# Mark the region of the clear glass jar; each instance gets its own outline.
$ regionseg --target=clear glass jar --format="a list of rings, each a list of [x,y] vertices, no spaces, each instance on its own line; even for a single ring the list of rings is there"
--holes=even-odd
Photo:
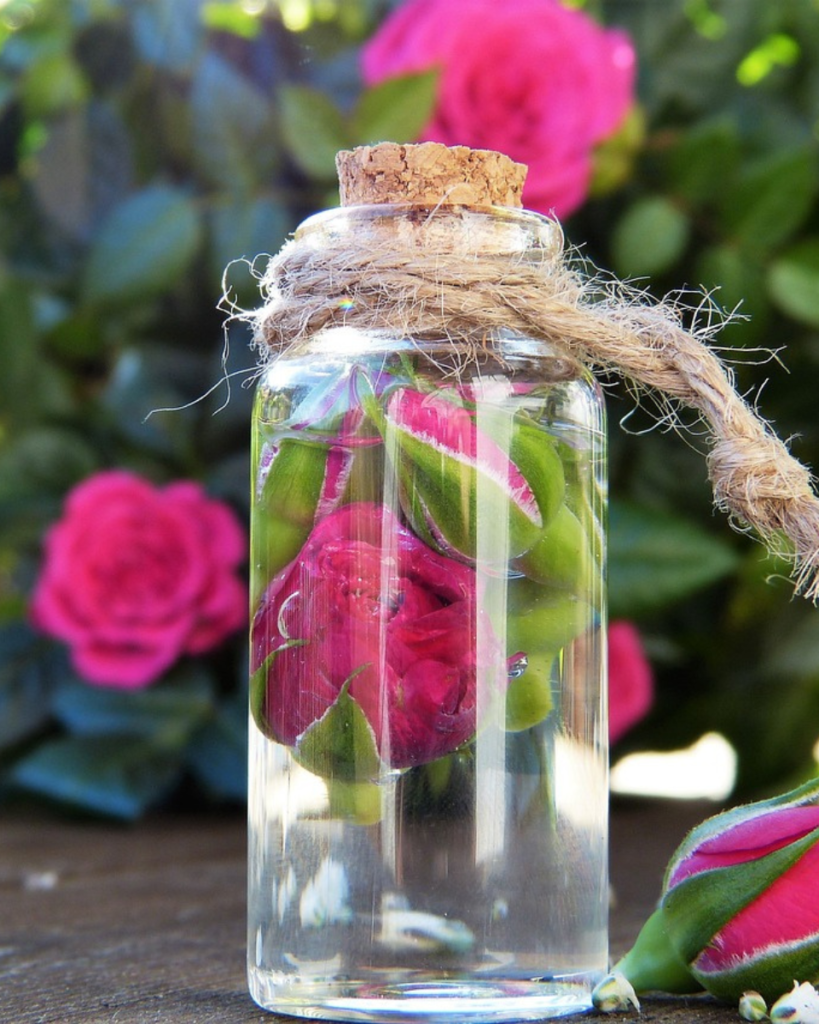
[[[601,392],[589,372],[543,341],[506,331],[451,338],[359,329],[350,324],[324,329],[276,360],[258,383],[253,432],[252,596],[249,848],[249,974],[252,996],[261,1006],[280,1013],[332,1020],[510,1021],[565,1015],[591,1006],[590,991],[607,969],[607,749],[604,598],[605,426]],[[394,233],[428,251],[508,253],[509,261],[558,259],[561,238],[558,226],[536,214],[500,209],[369,206],[324,213],[302,224],[296,240],[317,249],[344,238],[365,250]]]

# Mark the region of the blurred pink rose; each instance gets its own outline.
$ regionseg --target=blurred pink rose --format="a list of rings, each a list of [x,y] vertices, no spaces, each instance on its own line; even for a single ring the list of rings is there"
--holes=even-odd
[[[505,667],[491,631],[476,602],[474,570],[432,550],[401,525],[388,508],[366,502],[343,506],[318,522],[297,558],[272,581],[253,620],[251,666],[257,691],[252,698],[260,729],[289,746],[325,715],[349,680],[349,696],[360,706],[372,729],[381,759],[396,768],[429,762],[456,749],[476,733],[477,680],[480,673],[506,680]]]
[[[436,109],[422,136],[424,140],[496,150],[530,166],[523,199],[528,208],[565,218],[586,198],[592,169],[591,155],[593,147],[617,131],[634,102],[635,54],[629,38],[621,31],[602,28],[583,12],[565,8],[558,0],[516,0],[511,4],[494,0],[408,0],[387,19],[363,50],[362,71],[368,85],[403,74],[441,67],[441,74]]]
[[[638,631],[632,623],[625,621],[615,621],[610,624],[608,632],[609,690],[609,733],[611,744],[615,742],[646,715],[653,701],[653,676],[651,667],[646,657]]]
[[[233,512],[223,503],[208,498],[197,483],[181,481],[160,489],[131,473],[116,470],[97,473],[76,487],[68,497],[62,518],[50,529],[45,541],[45,563],[34,593],[31,611],[35,626],[70,645],[75,669],[87,682],[121,688],[141,688],[156,680],[180,655],[204,653],[246,622],[246,588],[234,573],[245,556],[245,534]]]

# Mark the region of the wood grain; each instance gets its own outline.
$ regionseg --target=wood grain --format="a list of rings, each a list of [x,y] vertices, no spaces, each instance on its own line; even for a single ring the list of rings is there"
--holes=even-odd
[[[247,994],[244,976],[245,908],[245,823],[240,814],[159,816],[132,827],[71,822],[59,818],[14,813],[0,822],[0,1024],[261,1024],[274,1018],[255,1007]],[[615,956],[626,950],[657,896],[665,862],[687,829],[711,810],[701,805],[630,802],[615,804],[612,816],[612,951]],[[736,1008],[718,1006],[709,1000],[645,1000],[641,1018],[646,1024],[736,1022]]]

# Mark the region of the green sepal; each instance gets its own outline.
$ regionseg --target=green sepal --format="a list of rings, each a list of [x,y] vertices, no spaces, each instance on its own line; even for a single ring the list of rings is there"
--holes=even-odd
[[[277,655],[283,650],[293,647],[304,646],[308,641],[299,639],[295,639],[285,643],[267,656],[259,667],[251,674],[249,682],[249,696],[251,716],[259,729],[267,737],[278,741],[278,737],[274,733],[264,713],[264,705],[267,692],[269,672]]]
[[[509,657],[520,651],[530,656],[534,653],[556,653],[588,628],[594,622],[594,614],[591,606],[568,591],[554,590],[525,579],[509,580],[508,593],[507,649]]]
[[[562,461],[549,435],[539,427],[523,421],[515,421],[510,442],[510,458],[526,480],[534,495],[542,518],[544,528],[553,520],[563,503],[566,485]]]
[[[774,952],[768,949],[761,949],[756,956],[740,962],[731,969],[717,972],[698,971],[696,964],[692,965],[692,972],[703,987],[716,997],[725,1001],[736,1002],[744,992],[750,989],[756,990],[770,1003],[789,990],[795,979],[806,980],[814,984],[819,983],[819,935],[813,935],[807,940],[789,947],[779,948]]]
[[[703,988],[686,966],[671,942],[663,909],[659,907],[647,920],[630,950],[612,970],[623,974],[638,994],[653,991],[680,994],[699,992]]]
[[[330,817],[344,819],[359,825],[372,825],[380,821],[382,816],[382,806],[381,789],[377,784],[370,782],[350,782],[335,778],[327,780],[327,788]]]
[[[311,527],[292,523],[272,517],[262,511],[254,510],[251,525],[251,607],[255,610],[273,576],[295,559],[307,540]]]
[[[478,545],[477,522],[498,523],[509,520],[508,544],[510,553],[514,556],[528,549],[540,535],[540,527],[518,507],[506,489],[478,466],[465,463],[437,450],[405,431],[391,425],[389,430],[397,435],[397,454],[404,466],[400,476],[405,507],[414,527],[435,533],[450,547],[469,558],[476,558]],[[425,517],[429,527],[419,517],[417,509],[425,508]]]
[[[423,767],[425,778],[430,791],[435,798],[439,798],[446,790],[450,783],[454,760],[451,754],[426,763]]]
[[[260,505],[273,520],[280,520],[309,529],[313,523],[325,476],[329,447],[325,444],[306,443],[292,438],[285,438],[278,444],[278,451],[270,467],[262,489]]]
[[[383,766],[379,756],[374,732],[360,705],[349,694],[349,685],[356,673],[341,688],[337,698],[324,714],[299,737],[294,753],[297,760],[303,767],[322,778],[352,782],[366,782],[378,778]]]
[[[529,550],[514,559],[513,565],[516,569],[537,582],[572,590],[579,593],[589,593],[598,570],[592,546],[586,531],[578,518],[564,503],[549,523],[540,533],[537,540]]]
[[[522,553],[535,543],[541,532],[545,509],[548,515],[561,498],[564,485],[562,465],[557,454],[538,430],[538,445],[546,455],[536,452],[533,440],[520,424],[513,430],[509,439],[509,461],[515,463],[515,454],[525,462],[536,479],[534,486],[520,466],[522,473],[532,491],[541,521],[537,523],[519,507],[507,489],[478,463],[463,461],[416,436],[405,427],[397,426],[382,415],[374,419],[384,438],[388,455],[396,466],[400,483],[402,504],[416,531],[422,536],[435,535],[441,539],[438,547],[451,548],[470,559],[476,558],[478,545],[477,522],[494,523],[508,521],[508,549],[512,556]],[[491,433],[483,430],[484,418],[479,415],[477,428],[494,441]]]
[[[304,545],[312,528],[325,476],[329,447],[324,444],[306,443],[287,437],[280,442],[278,451],[270,467],[258,500],[254,506],[251,519],[251,600],[254,607],[273,575],[293,560]],[[266,574],[261,578],[260,571],[263,566]]]
[[[477,419],[478,427],[495,441],[503,451],[508,444],[510,460],[522,474],[533,493],[542,519],[542,529],[552,520],[562,505],[566,492],[566,481],[563,463],[554,438],[531,420],[517,416],[512,417],[503,411],[480,408]]]
[[[694,961],[723,927],[767,889],[799,859],[803,853],[819,840],[819,827],[799,840],[755,860],[704,871],[686,878],[664,894],[661,901],[670,939],[683,962],[693,965]]]
[[[505,720],[504,727],[507,732],[516,732],[523,731],[540,723],[548,716],[553,706],[552,681],[552,673],[556,655],[551,653],[535,653],[527,656],[528,665],[519,677],[510,680],[506,690]]]

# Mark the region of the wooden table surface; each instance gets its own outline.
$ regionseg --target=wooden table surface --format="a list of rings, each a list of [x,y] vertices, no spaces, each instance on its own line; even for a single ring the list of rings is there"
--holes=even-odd
[[[247,995],[244,977],[245,905],[245,823],[241,814],[157,816],[134,826],[72,822],[46,814],[8,813],[0,819],[0,1024],[263,1024],[276,1018],[256,1007]],[[712,811],[708,806],[673,802],[615,802],[612,815],[612,879],[615,897],[611,923],[612,955],[617,956],[628,947],[657,896],[665,862],[688,828]],[[643,1022],[738,1022],[737,1008],[718,1006],[708,998],[643,1000]],[[607,1020],[628,1021],[637,1015],[625,1015]]]

